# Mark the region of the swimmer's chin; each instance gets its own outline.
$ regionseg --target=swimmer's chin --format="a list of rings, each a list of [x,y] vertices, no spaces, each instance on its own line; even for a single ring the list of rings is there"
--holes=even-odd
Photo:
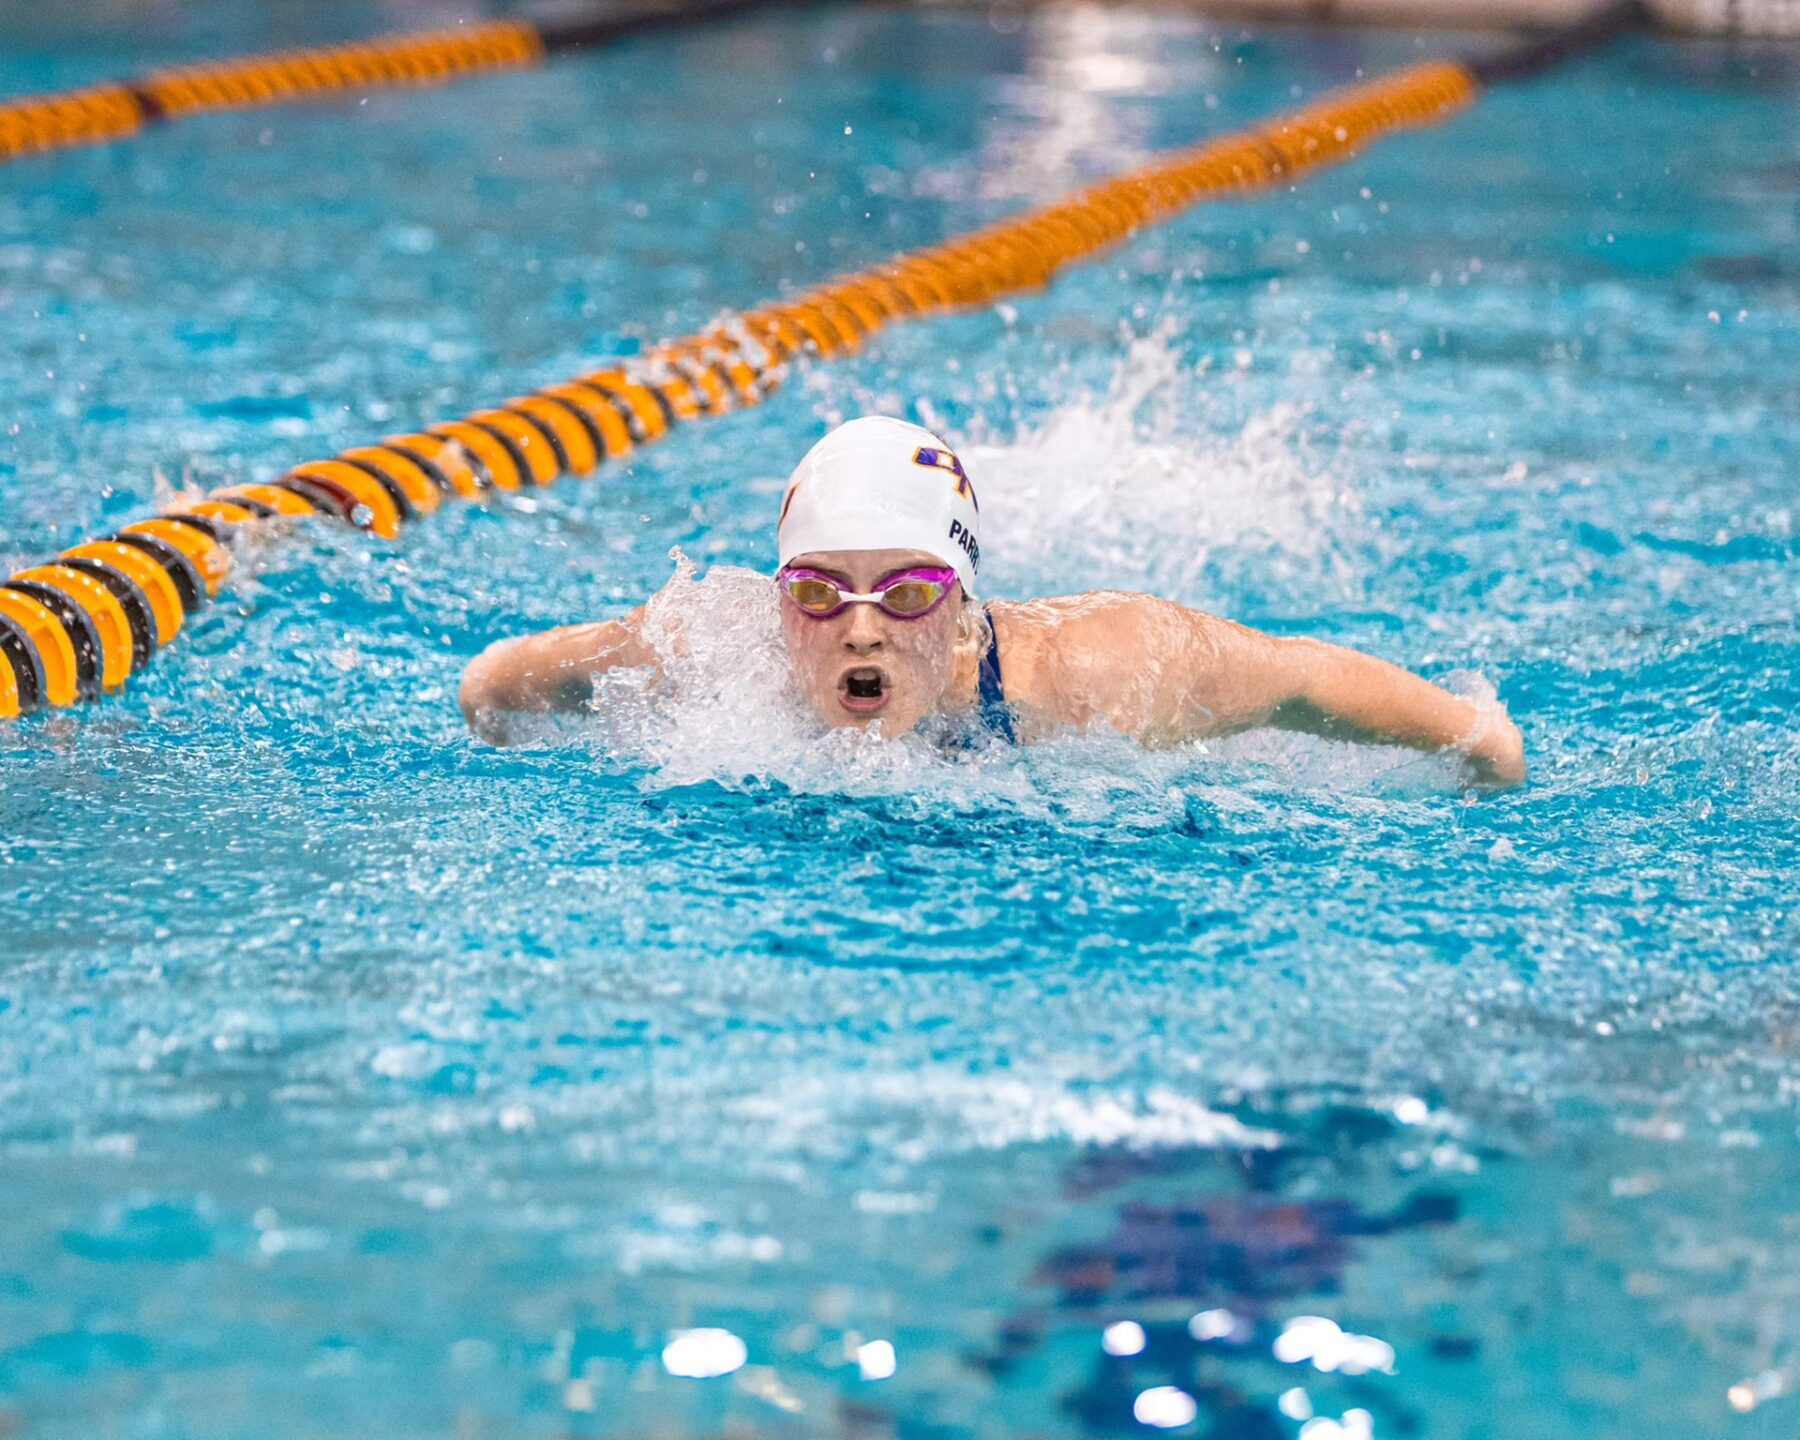
[[[895,738],[913,731],[923,717],[901,715],[887,710],[874,714],[853,713],[835,706],[829,711],[821,713],[820,717],[829,728],[857,730],[882,738]]]
[[[846,704],[843,694],[835,694],[823,705],[815,703],[811,708],[829,728],[858,730],[883,738],[893,738],[914,731],[923,718],[889,691],[881,696],[878,705],[866,702]]]

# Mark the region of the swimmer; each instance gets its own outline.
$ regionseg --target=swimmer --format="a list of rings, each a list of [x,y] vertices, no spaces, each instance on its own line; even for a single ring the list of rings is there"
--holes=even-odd
[[[1474,704],[1380,659],[1314,639],[1271,636],[1155,596],[1111,591],[1018,602],[978,601],[980,515],[973,484],[954,452],[931,432],[899,420],[868,416],[837,427],[806,454],[785,489],[778,524],[778,587],[782,629],[796,687],[827,726],[878,727],[882,736],[899,736],[935,715],[961,713],[1002,740],[1025,742],[1074,727],[1106,726],[1157,747],[1263,726],[1462,755],[1479,785],[1514,786],[1526,776],[1521,734],[1499,706]],[[568,626],[494,645],[467,666],[459,701],[470,726],[482,737],[503,743],[510,713],[580,712],[593,701],[595,677],[610,668],[659,666],[641,606],[619,619]]]

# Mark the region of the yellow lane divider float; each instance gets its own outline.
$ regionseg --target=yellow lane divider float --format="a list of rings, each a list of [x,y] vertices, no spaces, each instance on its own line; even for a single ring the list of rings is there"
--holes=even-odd
[[[338,90],[441,81],[468,71],[526,67],[537,62],[545,51],[536,29],[528,23],[506,21],[402,38],[275,54],[161,70],[131,81],[0,104],[0,161],[30,153],[113,140],[131,135],[147,124],[202,112],[254,107]]]
[[[779,385],[796,359],[844,354],[894,321],[972,306],[1044,286],[1062,270],[1203,199],[1269,187],[1328,164],[1393,131],[1434,124],[1469,105],[1480,93],[1483,63],[1434,62],[1336,92],[1286,117],[1182,151],[1035,211],[823,284],[794,298],[728,317],[699,335],[664,343],[631,362],[600,370],[474,414],[302,465],[269,482],[231,485],[19,572],[0,585],[0,718],[45,706],[65,706],[115,690],[179,632],[185,619],[219,589],[232,564],[231,538],[238,533],[323,514],[387,538],[446,503],[583,476],[661,438],[680,422],[758,403]],[[1534,56],[1560,59],[1540,41]]]
[[[133,80],[0,103],[0,163],[27,154],[121,139],[153,124],[204,112],[260,107],[342,91],[443,82],[473,72],[531,67],[550,54],[597,45],[648,31],[699,23],[760,8],[780,0],[689,0],[685,3],[618,9],[600,18],[537,22],[522,18],[329,47],[294,50],[158,70]]]

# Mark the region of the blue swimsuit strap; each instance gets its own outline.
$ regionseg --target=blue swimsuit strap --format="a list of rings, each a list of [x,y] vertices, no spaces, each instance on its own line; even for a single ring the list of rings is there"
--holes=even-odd
[[[990,615],[987,619],[988,642],[979,663],[979,716],[983,724],[1007,743],[1017,743],[1017,735],[1012,711],[1006,700],[996,631]]]

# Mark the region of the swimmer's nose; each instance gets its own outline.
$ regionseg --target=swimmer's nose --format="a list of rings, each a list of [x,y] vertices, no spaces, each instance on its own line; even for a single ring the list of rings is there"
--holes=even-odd
[[[846,649],[860,656],[865,656],[881,648],[883,644],[883,630],[878,617],[876,606],[868,604],[853,604],[849,609],[843,642]]]

